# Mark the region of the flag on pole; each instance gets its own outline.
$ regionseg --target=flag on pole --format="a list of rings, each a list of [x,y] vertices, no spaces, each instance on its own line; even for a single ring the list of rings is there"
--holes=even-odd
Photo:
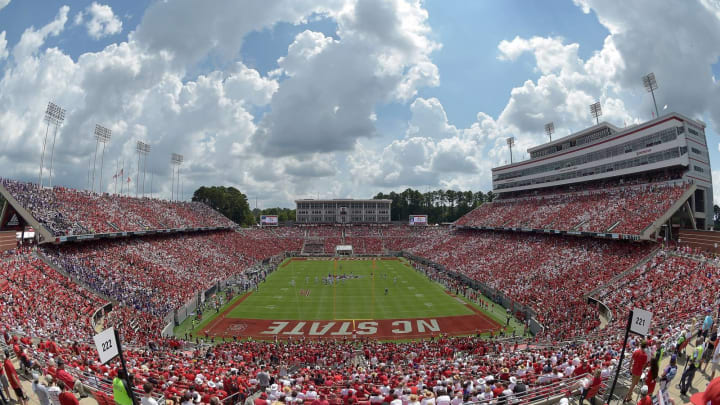
[[[121,168],[119,174],[120,177],[123,177],[123,168]]]
[[[131,182],[131,178],[129,177],[128,176],[127,183],[130,183]]]

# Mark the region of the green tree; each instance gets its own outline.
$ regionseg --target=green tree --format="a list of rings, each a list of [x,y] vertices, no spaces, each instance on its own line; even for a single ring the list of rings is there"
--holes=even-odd
[[[250,226],[255,224],[255,219],[250,209],[246,195],[233,187],[215,186],[208,187],[202,186],[193,193],[192,201],[200,202],[205,204],[216,210],[238,224],[246,226]]]
[[[479,206],[490,198],[495,198],[491,191],[485,194],[481,191],[476,192],[468,191],[444,190],[434,190],[423,193],[417,190],[409,188],[400,193],[392,192],[388,194],[379,193],[372,198],[377,199],[391,199],[391,221],[406,221],[410,215],[416,214],[421,215],[428,215],[428,222],[433,223],[452,222],[456,220]]]
[[[714,204],[713,209],[714,229],[716,230],[720,230],[720,206]]]

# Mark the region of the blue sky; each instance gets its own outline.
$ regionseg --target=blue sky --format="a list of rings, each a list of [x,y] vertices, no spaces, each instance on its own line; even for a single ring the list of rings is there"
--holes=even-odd
[[[86,159],[94,146],[84,134],[96,122],[105,122],[116,134],[108,152],[113,159],[131,161],[134,141],[140,138],[156,145],[150,168],[161,180],[171,174],[162,155],[174,151],[187,155],[188,189],[204,184],[232,184],[268,205],[287,205],[294,198],[312,195],[366,197],[378,192],[408,187],[490,189],[489,168],[507,159],[501,139],[515,135],[519,151],[543,141],[542,123],[554,119],[560,135],[590,123],[584,107],[588,100],[600,99],[606,107],[606,119],[618,125],[649,119],[650,103],[639,82],[639,75],[654,69],[660,83],[658,103],[707,122],[712,163],[719,160],[715,126],[720,114],[715,106],[720,98],[718,50],[708,39],[720,31],[720,12],[704,0],[688,1],[685,8],[654,7],[650,15],[642,15],[647,5],[595,0],[499,1],[330,0],[265,4],[224,0],[200,5],[190,0],[120,2],[12,0],[0,11],[0,33],[5,31],[6,47],[0,49],[0,101],[8,105],[5,115],[0,114],[0,143],[7,150],[18,146],[22,153],[0,155],[0,164],[9,177],[31,179],[38,167],[27,163],[39,157],[39,120],[47,99],[58,100],[70,111],[60,138],[78,143],[75,148],[60,149],[58,180],[79,188]],[[672,21],[684,12],[695,17],[697,25],[662,31],[663,20]],[[668,58],[647,39],[651,38],[681,57]],[[41,39],[17,48],[25,32]],[[17,95],[24,87],[34,94]],[[160,194],[169,193],[169,186],[161,186]]]

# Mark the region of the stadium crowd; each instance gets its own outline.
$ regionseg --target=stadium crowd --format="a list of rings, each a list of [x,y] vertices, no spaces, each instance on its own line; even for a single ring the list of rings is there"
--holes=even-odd
[[[85,339],[91,331],[89,320],[95,309],[103,305],[104,301],[95,295],[85,290],[55,271],[42,261],[25,252],[20,252],[3,258],[0,267],[0,323],[15,332],[35,337],[68,340]]]
[[[588,375],[597,370],[601,378],[611,375],[620,346],[617,331],[596,338],[562,343],[522,344],[471,337],[404,343],[363,342],[362,351],[351,341],[229,342],[215,346],[191,347],[177,340],[158,342],[156,333],[163,323],[156,317],[119,306],[105,318],[105,324],[121,326],[124,338],[130,342],[127,359],[137,390],[149,381],[167,399],[182,403],[186,395],[208,404],[213,396],[222,399],[234,394],[239,400],[261,389],[269,400],[285,397],[287,402],[324,397],[338,403],[365,402],[376,403],[395,396],[409,401],[413,394],[438,401],[446,396],[461,402],[517,397],[524,392],[537,396],[569,391],[590,381]],[[70,385],[81,395],[107,383],[118,374],[117,364],[99,365],[93,348],[86,341],[90,331],[84,328],[68,335],[69,325],[89,325],[88,318],[94,307],[105,303],[73,284],[61,284],[62,277],[51,275],[44,279],[44,296],[58,298],[47,305],[36,306],[35,312],[14,310],[10,315],[3,313],[5,339],[25,357],[43,365],[45,374],[57,376],[60,367],[71,371]],[[4,288],[19,291],[28,290],[28,281],[54,271],[26,252],[3,258],[3,270],[10,281]],[[641,257],[639,252],[618,250],[618,245],[603,250],[589,242],[572,242],[565,238],[552,238],[554,247],[547,255],[576,257],[577,249],[588,249],[593,260],[608,255],[597,267],[605,266],[622,256]],[[466,253],[481,246],[473,242],[461,247],[456,240],[487,238],[468,232],[446,233],[442,244],[433,248],[445,255],[450,245]],[[682,257],[688,273],[705,277],[706,282],[715,282],[718,273],[707,273],[707,263]],[[687,299],[683,292],[656,285],[661,289],[664,303]],[[677,314],[658,312],[680,325],[696,312],[690,308]],[[588,332],[582,322],[563,322],[560,327],[575,328],[570,336]],[[678,256],[662,253],[649,266],[655,269]],[[566,300],[544,300],[544,305],[558,309],[576,304]],[[659,341],[675,338],[676,327],[657,332]],[[538,267],[546,271],[565,262],[537,262]],[[20,298],[15,291],[2,308],[18,308],[13,303]],[[513,243],[513,237],[505,235],[494,243]],[[263,372],[274,379],[274,384],[264,384]],[[529,280],[508,278],[504,282],[515,284]],[[529,241],[546,250],[549,242]],[[175,242],[193,246],[188,240],[178,238]],[[153,273],[153,277],[168,279],[164,273]],[[522,298],[524,289],[510,292]],[[713,303],[709,293],[702,305]],[[586,279],[588,285],[596,285],[596,279]],[[567,284],[566,288],[577,288],[577,284]],[[52,320],[38,326],[38,320]],[[552,280],[537,280],[551,285]],[[29,336],[40,339],[36,344]],[[520,266],[518,272],[529,271]],[[589,265],[580,261],[577,266]]]
[[[614,276],[626,270],[650,253],[652,249],[649,245],[562,236],[516,234],[518,233],[465,230],[446,234],[441,238],[430,238],[410,249],[410,252],[439,264],[450,270],[484,283],[518,303],[533,308],[537,313],[537,320],[545,326],[547,332],[556,338],[568,338],[589,332],[599,325],[595,309],[585,304],[583,294],[593,288],[604,284]]]
[[[120,195],[101,194],[59,187],[39,189],[37,185],[0,178],[0,184],[43,225],[56,236],[127,231],[140,231],[152,229],[173,229],[203,227],[230,227],[234,225],[231,221],[203,204],[194,202],[176,202],[147,198],[136,198]]]
[[[220,281],[242,277],[244,270],[261,260],[290,250],[298,250],[300,241],[296,239],[249,239],[234,230],[216,233],[185,234],[166,236],[157,236],[94,242],[69,246],[43,248],[42,252],[48,256],[53,263],[61,267],[99,292],[137,310],[161,317],[181,306],[199,291],[203,291]]]
[[[642,307],[656,315],[666,323],[662,326],[683,325],[683,321],[698,314],[698,308],[714,308],[720,291],[720,262],[715,258],[709,260],[701,256],[693,257],[678,251],[660,251],[652,260],[628,274],[616,283],[598,292],[595,297],[609,307],[614,317],[614,328],[621,329],[632,307]]]
[[[568,231],[572,230],[603,233],[607,232],[636,235],[640,233],[667,211],[690,186],[688,183],[671,182],[667,183],[654,183],[615,187],[547,195],[498,200],[484,204],[457,221],[457,225],[472,227],[515,228],[548,229]]]
[[[697,316],[717,307],[719,267],[714,261],[663,250],[645,265],[631,268],[654,250],[648,244],[559,236],[399,226],[380,229],[357,229],[338,235],[337,230],[263,229],[143,237],[38,248],[39,252],[93,289],[118,302],[102,321],[105,326],[117,326],[128,344],[126,354],[134,387],[140,392],[147,386],[173,404],[206,403],[231,397],[234,403],[261,391],[259,400],[310,403],[321,398],[334,404],[399,402],[456,405],[469,401],[506,403],[572,392],[581,387],[587,390],[612,374],[621,348],[621,320],[628,309],[639,305],[656,313],[661,327],[653,328],[650,355],[657,349],[674,351],[679,339],[687,335]],[[488,286],[535,311],[546,332],[532,341],[495,340],[483,337],[443,337],[427,341],[400,343],[365,342],[296,340],[284,342],[233,341],[211,346],[160,337],[164,316],[219,280],[244,277],[245,270],[270,256],[301,249],[305,238],[362,242],[365,249],[405,250]],[[93,332],[89,316],[107,302],[62,277],[26,249],[0,257],[0,309],[2,338],[26,367],[37,369],[82,396],[102,387],[107,392],[120,371],[117,362],[102,366],[88,338]],[[601,288],[595,297],[608,305],[615,316],[608,327],[600,332],[597,309],[586,304],[582,295],[604,285],[620,273],[630,270],[621,282]],[[462,291],[456,280],[445,279],[446,286]],[[631,350],[640,344],[639,339],[628,342]],[[680,283],[692,288],[672,288]]]

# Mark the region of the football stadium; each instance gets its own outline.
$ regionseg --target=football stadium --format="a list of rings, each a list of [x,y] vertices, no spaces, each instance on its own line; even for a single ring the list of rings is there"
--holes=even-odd
[[[82,397],[112,403],[117,376],[124,370],[117,358],[101,363],[91,337],[111,327],[118,331],[133,388],[141,398],[144,383],[153,382],[155,399],[178,402],[190,391],[201,402],[240,402],[261,397],[301,396],[306,403],[321,397],[330,402],[381,402],[406,394],[476,403],[506,401],[541,403],[604,397],[615,383],[615,398],[639,390],[635,375],[651,380],[652,373],[670,367],[680,379],[696,351],[712,333],[706,319],[717,316],[719,267],[714,257],[719,237],[707,228],[712,181],[694,168],[710,169],[693,156],[707,156],[704,123],[674,113],[622,130],[604,122],[531,150],[532,159],[492,169],[495,197],[449,225],[429,226],[425,215],[415,215],[405,223],[394,223],[379,214],[390,202],[354,200],[298,200],[316,214],[293,225],[279,223],[274,216],[264,217],[261,226],[242,228],[207,205],[53,187],[7,179],[1,179],[3,248],[3,349],[25,379],[45,373]],[[624,340],[628,319],[640,309],[652,313],[649,328]],[[676,389],[658,375],[656,395],[674,395]],[[263,372],[273,377],[274,384],[264,383]]]
[[[559,135],[552,121],[537,129],[538,136],[508,136],[507,128],[521,132],[522,117],[501,130],[501,120],[461,130],[444,122],[441,130],[455,133],[459,149],[476,147],[473,130],[490,132],[476,138],[500,145],[486,153],[487,171],[473,164],[447,169],[462,180],[482,175],[478,183],[416,181],[446,170],[440,163],[441,140],[422,150],[438,152],[429,168],[398,171],[376,183],[448,187],[446,194],[412,192],[368,195],[357,178],[324,181],[326,142],[311,143],[310,169],[282,149],[307,146],[300,130],[280,146],[273,131],[296,129],[267,122],[313,102],[337,90],[308,91],[298,99],[282,89],[307,75],[302,65],[355,41],[341,56],[352,65],[324,61],[334,72],[322,71],[333,88],[347,83],[332,74],[364,69],[369,28],[385,23],[385,8],[358,1],[339,8],[313,8],[296,16],[302,1],[267,13],[282,15],[287,27],[259,15],[249,47],[264,36],[307,26],[320,30],[325,19],[338,19],[336,36],[304,31],[263,75],[237,61],[230,75],[204,71],[227,55],[225,48],[197,56],[214,5],[194,5],[192,18],[174,12],[152,13],[184,2],[153,2],[145,18],[172,18],[173,24],[156,24],[162,35],[139,26],[123,45],[105,44],[104,54],[61,58],[63,39],[40,53],[25,48],[60,34],[58,25],[27,29],[11,53],[5,52],[5,30],[0,37],[0,67],[7,70],[33,65],[21,57],[56,58],[53,63],[106,63],[118,71],[128,53],[145,51],[127,83],[135,94],[149,94],[143,83],[159,81],[172,94],[154,94],[140,102],[109,84],[103,96],[77,98],[72,88],[43,105],[41,124],[8,125],[10,115],[0,106],[0,141],[20,156],[17,164],[0,153],[0,167],[15,167],[0,175],[0,405],[220,405],[538,405],[561,404],[720,405],[720,247],[720,208],[713,203],[713,124],[682,102],[659,108],[655,98],[659,87],[653,72],[637,80],[650,94],[627,99],[652,104],[650,117],[629,119],[621,127],[623,102],[603,94],[589,104],[579,97],[585,125],[559,128],[577,105],[554,108]],[[265,210],[233,186],[265,188],[264,183],[215,161],[221,153],[252,166],[252,148],[269,157],[257,172],[271,171],[273,160],[282,163],[292,185],[261,172],[283,188],[258,191]],[[381,62],[349,92],[377,89],[396,71],[383,64],[417,57],[417,52],[390,53],[391,47],[419,43],[427,32],[419,28],[412,40],[381,32]],[[97,40],[114,35],[112,8],[94,2],[74,16],[73,28]],[[184,110],[203,97],[198,89],[217,79],[203,91],[223,93],[255,91],[264,79],[278,85],[251,109],[247,101],[236,103],[232,115],[221,109],[231,100]],[[336,124],[368,115],[361,105],[333,101],[330,111],[308,118],[340,138],[363,128]],[[156,136],[141,123],[171,111],[186,111],[193,121],[163,122],[170,130],[194,133],[181,143]],[[255,135],[228,143],[216,110],[235,119],[250,113],[264,117],[248,124]],[[410,75],[379,100],[390,99],[428,75],[424,59],[398,70]],[[90,156],[73,143],[60,144],[97,116],[114,125],[94,125]],[[25,102],[10,72],[0,80],[0,98],[10,109]],[[193,40],[168,52],[171,33],[197,19],[204,22]],[[371,168],[352,174],[372,178],[388,164],[367,153]],[[411,120],[405,137],[392,140],[395,149],[421,130],[422,120]],[[513,60],[518,39],[501,43],[499,60]],[[113,156],[104,149],[119,137],[134,148]],[[199,78],[190,86],[169,77],[174,68]],[[453,192],[459,184],[488,184],[488,192]],[[42,144],[25,146],[25,126],[41,134]],[[183,49],[196,64],[186,71],[176,66]],[[413,18],[428,19],[421,2],[409,3]],[[232,14],[215,28],[223,32],[242,18]],[[90,69],[78,83],[106,83]],[[155,171],[153,158],[167,150],[176,151],[162,155],[164,171]],[[272,210],[269,201],[286,201],[295,207]],[[115,99],[114,92],[126,94],[111,109],[101,99]],[[20,2],[0,2],[0,17]],[[258,82],[225,89],[240,77]],[[411,104],[414,112],[434,105],[428,100]],[[166,73],[147,73],[148,59]],[[551,62],[537,55],[540,75]],[[537,37],[520,44],[526,48],[544,43]],[[438,220],[437,209],[458,214]],[[212,139],[193,130],[224,134]],[[126,114],[141,114],[143,119],[125,121]],[[394,164],[413,158],[407,150]],[[628,26],[612,25],[611,36]],[[99,115],[85,113],[94,103]],[[403,103],[417,94],[408,89]]]

